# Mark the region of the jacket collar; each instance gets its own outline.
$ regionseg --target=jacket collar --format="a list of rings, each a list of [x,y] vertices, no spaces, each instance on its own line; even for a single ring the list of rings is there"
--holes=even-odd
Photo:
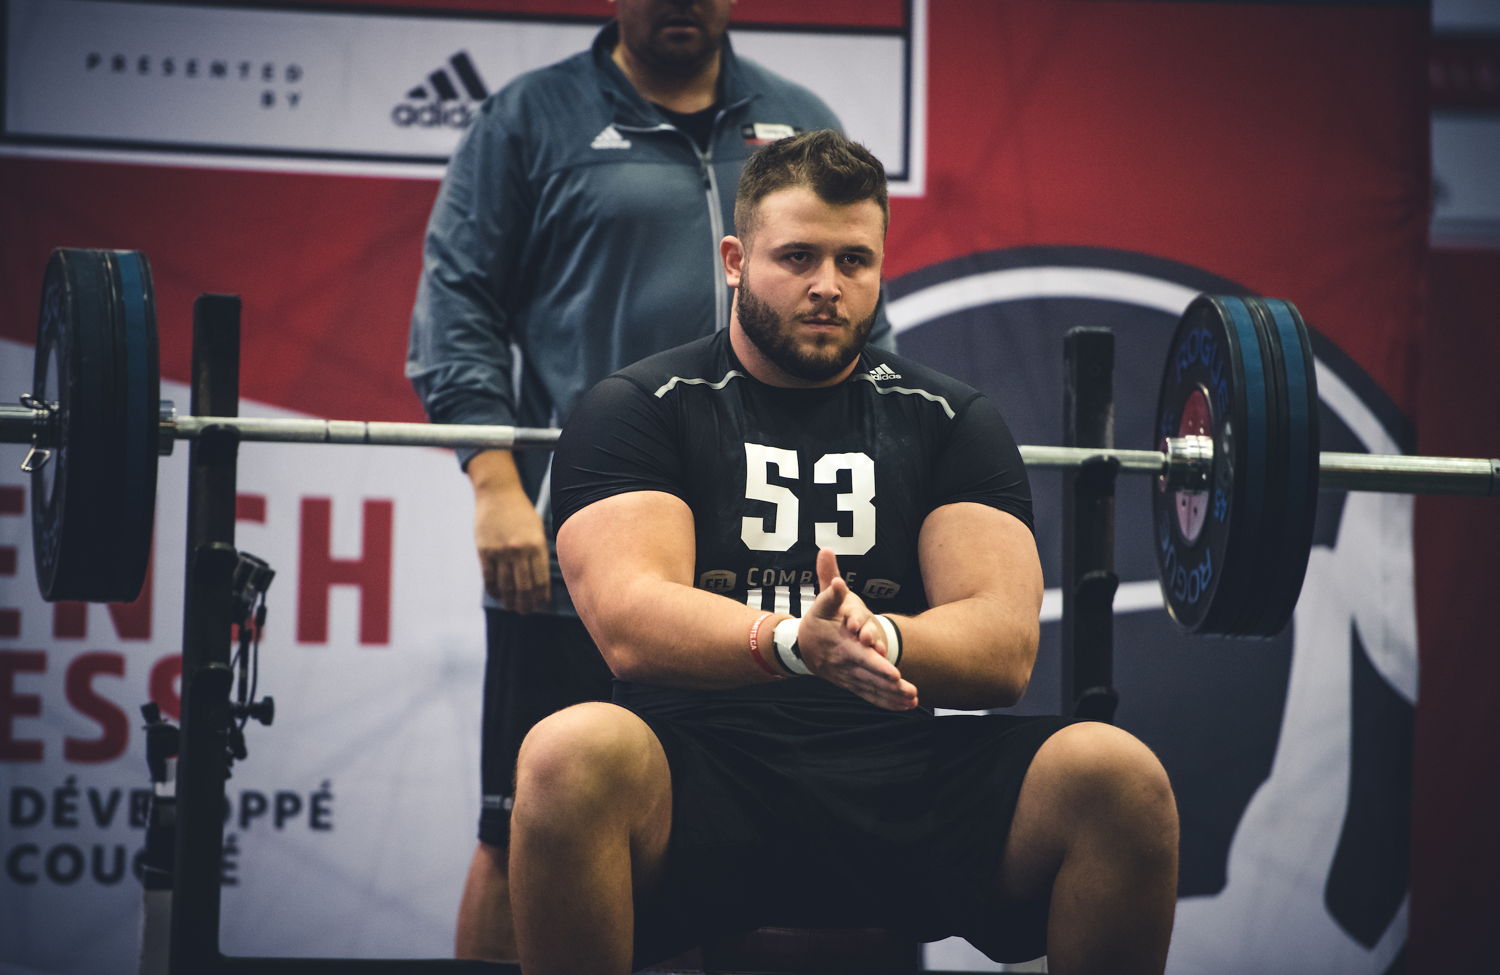
[[[612,53],[618,40],[619,22],[612,19],[596,36],[591,51],[594,65],[601,77],[602,87],[607,97],[617,105],[616,119],[619,123],[649,127],[659,125],[664,121],[654,106],[641,96],[612,59]],[[726,109],[735,108],[759,94],[742,71],[734,54],[728,34],[722,40],[719,87],[721,106]]]

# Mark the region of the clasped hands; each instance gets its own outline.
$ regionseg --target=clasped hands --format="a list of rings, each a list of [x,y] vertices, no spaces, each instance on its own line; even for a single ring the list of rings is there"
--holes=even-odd
[[[899,711],[914,708],[918,703],[917,690],[886,657],[886,632],[862,599],[851,591],[839,570],[836,555],[825,547],[817,554],[816,567],[819,583],[819,593],[800,621],[797,638],[802,660],[814,674],[884,709]]]

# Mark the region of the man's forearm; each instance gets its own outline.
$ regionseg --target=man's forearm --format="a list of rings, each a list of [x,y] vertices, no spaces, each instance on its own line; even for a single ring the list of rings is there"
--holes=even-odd
[[[1015,705],[1028,685],[1037,648],[1043,579],[1031,530],[1013,516],[986,505],[964,502],[941,506],[930,513],[923,525],[919,546],[924,581],[932,608],[908,619],[898,618],[907,648],[900,663],[903,674],[921,689],[924,704],[962,710]]]
[[[720,595],[675,582],[650,580],[637,582],[601,602],[580,594],[577,583],[570,586],[579,612],[614,673],[621,679],[688,688],[721,689],[768,681],[784,676],[774,661],[771,637],[775,624],[786,615],[764,613]],[[751,627],[756,628],[754,654],[751,647]]]
[[[902,651],[899,667],[904,677],[920,688],[924,705],[967,710],[1015,705],[1027,687],[1035,658],[1039,633],[1037,616],[1003,604],[1000,598],[986,593],[935,607],[915,616],[891,616],[901,633]]]
[[[511,451],[499,449],[489,449],[476,453],[469,461],[465,469],[476,495],[488,491],[497,490],[501,491],[521,488],[520,476]]]
[[[763,614],[745,604],[692,586],[695,556],[693,516],[681,499],[664,493],[645,491],[612,496],[588,506],[562,522],[557,539],[558,556],[575,606],[614,673],[622,679],[694,688],[725,688],[774,679],[779,675],[761,666],[750,653],[751,625],[760,620],[765,647],[780,616]]]

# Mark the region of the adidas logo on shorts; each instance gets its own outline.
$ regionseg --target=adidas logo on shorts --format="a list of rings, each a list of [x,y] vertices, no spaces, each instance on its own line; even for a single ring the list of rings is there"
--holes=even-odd
[[[874,380],[888,380],[901,379],[902,375],[894,371],[886,363],[880,363],[868,372],[868,376]]]
[[[631,147],[631,142],[620,135],[613,125],[607,125],[593,140],[590,147],[596,150],[609,149],[627,149]]]

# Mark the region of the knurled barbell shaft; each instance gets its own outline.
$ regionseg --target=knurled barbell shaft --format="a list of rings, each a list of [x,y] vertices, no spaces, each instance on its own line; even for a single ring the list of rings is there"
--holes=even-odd
[[[162,420],[164,441],[197,438],[210,427],[233,427],[242,441],[511,449],[551,448],[559,435],[558,429],[492,425],[440,424],[283,418],[169,416]],[[1320,485],[1323,489],[1390,493],[1500,496],[1500,459],[1440,457],[1323,452],[1320,457]],[[1114,458],[1123,474],[1161,475],[1168,472],[1168,456],[1161,451],[1024,445],[1019,448],[1025,464],[1038,469],[1065,469],[1078,467],[1095,458]],[[29,407],[0,406],[0,442],[30,443],[39,421],[37,412]]]
[[[1019,448],[1024,462],[1030,467],[1048,469],[1066,469],[1078,467],[1093,459],[1111,458],[1117,461],[1119,473],[1160,475],[1165,472],[1168,457],[1163,452],[1150,450],[1115,449],[1076,447],[1021,445]]]
[[[195,439],[212,426],[234,427],[243,441],[384,445],[391,446],[470,447],[505,449],[552,448],[561,431],[550,428],[533,428],[498,425],[439,424],[315,419],[181,416],[164,423],[173,428],[174,439]]]

